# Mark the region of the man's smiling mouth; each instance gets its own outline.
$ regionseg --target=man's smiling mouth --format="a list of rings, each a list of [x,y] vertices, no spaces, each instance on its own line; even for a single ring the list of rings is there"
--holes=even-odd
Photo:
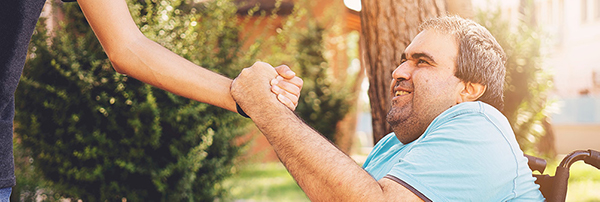
[[[398,96],[407,95],[411,93],[407,91],[395,91],[395,94],[393,95]]]

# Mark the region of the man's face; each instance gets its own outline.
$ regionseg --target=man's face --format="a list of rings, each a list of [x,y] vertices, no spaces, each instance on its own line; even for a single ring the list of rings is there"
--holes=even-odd
[[[422,134],[433,120],[437,116],[452,106],[458,103],[459,94],[465,86],[458,78],[454,76],[456,67],[456,60],[458,53],[458,45],[454,36],[447,34],[442,34],[432,30],[425,30],[416,36],[403,53],[401,64],[395,69],[392,75],[391,90],[392,97],[391,108],[387,116],[387,120],[391,125],[396,135],[401,142],[405,144],[412,142]]]

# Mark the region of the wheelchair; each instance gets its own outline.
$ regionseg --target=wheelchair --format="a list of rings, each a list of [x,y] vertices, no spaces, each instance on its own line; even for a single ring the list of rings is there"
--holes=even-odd
[[[540,185],[540,190],[548,202],[564,202],[566,198],[567,188],[569,176],[569,170],[572,164],[578,161],[583,160],[585,163],[595,167],[595,168],[600,169],[600,152],[593,150],[578,150],[572,152],[563,158],[557,168],[554,177],[546,174],[535,174],[533,175],[536,179],[535,183]],[[528,164],[532,171],[538,171],[543,173],[547,165],[546,160],[536,157],[525,155],[528,159]]]

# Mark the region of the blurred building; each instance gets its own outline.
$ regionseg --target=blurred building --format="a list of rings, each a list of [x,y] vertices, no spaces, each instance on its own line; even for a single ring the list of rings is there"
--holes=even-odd
[[[554,88],[550,98],[557,102],[551,116],[551,121],[555,135],[555,144],[558,154],[565,154],[577,149],[593,149],[600,150],[600,50],[596,47],[600,47],[600,0],[533,0],[535,14],[533,19],[543,30],[547,35],[548,40],[544,42],[542,53],[544,57],[544,68],[550,71],[553,75]],[[472,0],[475,8],[488,9],[492,7],[501,7],[503,14],[512,21],[518,20],[520,0],[505,0],[501,1],[479,0]]]
[[[557,110],[552,115],[552,122],[556,137],[556,148],[558,153],[564,154],[577,149],[600,149],[600,52],[598,48],[600,44],[600,0],[535,0],[537,20],[549,35],[553,43],[547,51],[548,58],[544,64],[546,68],[553,70],[554,76],[554,97],[557,101]]]

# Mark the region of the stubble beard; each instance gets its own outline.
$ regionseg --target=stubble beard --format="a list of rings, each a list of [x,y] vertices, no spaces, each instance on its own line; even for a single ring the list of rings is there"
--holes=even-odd
[[[421,136],[425,131],[429,124],[422,121],[420,116],[416,111],[411,103],[407,103],[402,106],[396,106],[400,104],[392,102],[392,106],[386,117],[386,121],[390,124],[396,136],[403,144],[407,144],[415,140]]]

